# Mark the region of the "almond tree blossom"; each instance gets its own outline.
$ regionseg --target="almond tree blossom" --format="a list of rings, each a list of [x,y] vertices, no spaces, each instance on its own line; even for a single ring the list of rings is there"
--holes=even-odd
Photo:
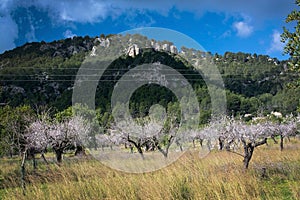
[[[25,136],[26,144],[26,151],[29,156],[33,159],[33,164],[35,169],[36,167],[35,153],[41,153],[41,155],[45,162],[48,163],[45,157],[44,158],[44,154],[46,151],[49,143],[48,138],[48,136],[50,128],[50,124],[47,123],[45,119],[37,119],[37,120],[30,124],[27,128]]]
[[[56,155],[57,161],[59,163],[61,163],[62,159],[62,155],[65,150],[69,148],[75,147],[76,150],[75,155],[79,153],[82,153],[83,149],[83,143],[87,141],[88,133],[90,131],[90,127],[89,123],[85,121],[82,117],[78,116],[73,116],[73,117],[60,123],[53,123],[50,129],[48,137],[49,146],[53,149]]]
[[[224,118],[216,120],[212,120],[210,123],[203,127],[198,129],[191,129],[186,132],[189,136],[193,144],[194,149],[195,147],[195,141],[199,141],[201,147],[203,147],[204,141],[206,141],[206,144],[209,151],[213,148],[217,147],[216,146],[216,141],[218,141],[219,150],[222,150],[224,146],[225,140],[225,139],[231,135],[229,135],[231,126],[228,126],[229,122],[229,118],[225,117]]]
[[[242,144],[243,150],[243,154],[241,154],[243,157],[244,168],[247,169],[248,167],[254,151],[256,147],[260,146],[267,143],[267,138],[271,135],[268,133],[270,133],[268,129],[270,127],[261,124],[257,124],[247,125],[241,121],[237,121],[232,124],[234,127],[233,129],[236,143],[238,143]]]
[[[110,135],[114,135],[117,134],[121,139],[130,143],[135,147],[140,155],[141,155],[142,159],[144,159],[143,147],[152,140],[152,137],[156,137],[162,129],[162,126],[154,121],[151,120],[149,121],[145,119],[140,119],[139,125],[135,123],[126,121],[126,120],[123,121],[118,123],[118,125],[112,125],[112,129],[110,131]]]
[[[243,157],[244,168],[247,169],[255,148],[262,145],[267,144],[267,138],[274,138],[274,135],[281,135],[282,138],[286,136],[295,134],[296,130],[296,125],[295,120],[290,120],[285,123],[279,124],[269,121],[264,121],[259,123],[253,124],[247,124],[241,120],[237,120],[231,119],[229,123],[224,122],[226,125],[226,127],[223,127],[223,133],[221,130],[219,133],[219,140],[221,136],[224,145],[226,150],[237,154]],[[240,148],[243,148],[243,153],[239,153]],[[213,128],[218,130],[218,127]]]
[[[177,133],[179,127],[177,126],[179,125],[173,125],[175,124],[171,123],[171,127],[167,129],[163,129],[157,132],[152,136],[151,140],[156,148],[162,153],[165,158],[167,158],[168,157],[169,149],[173,142],[175,141],[175,142],[179,147],[180,145],[180,149],[182,152],[182,145],[180,142],[181,138],[179,134],[180,133]]]
[[[163,123],[153,119],[147,117],[142,119],[137,119],[137,122],[129,122],[125,120],[117,124],[113,124],[110,129],[108,134],[104,135],[100,135],[96,136],[100,142],[106,142],[111,144],[112,140],[116,144],[120,145],[121,143],[128,144],[131,148],[132,153],[132,147],[136,148],[138,152],[144,160],[144,151],[153,151],[157,149],[166,158],[168,157],[169,149],[172,144],[177,141],[178,145],[180,145],[179,141],[179,137],[177,133],[178,127],[171,123],[170,128],[164,127]]]
[[[117,146],[123,143],[124,143],[126,147],[126,142],[119,133],[118,131],[114,131],[113,129],[109,129],[107,134],[103,133],[95,135],[96,142],[98,146],[100,146],[104,151],[104,147],[110,147],[111,150],[113,150],[113,146]]]
[[[277,123],[276,130],[276,136],[279,135],[280,139],[280,150],[282,151],[284,147],[284,138],[287,137],[289,139],[290,136],[295,136],[297,132],[297,119],[290,116],[291,117],[287,117],[282,123],[278,124]],[[273,139],[276,144],[277,142],[273,136]]]
[[[67,119],[62,122],[52,122],[45,117],[37,120],[30,124],[27,129],[26,140],[27,145],[26,146],[27,150],[29,150],[31,156],[35,157],[34,156],[35,153],[40,152],[43,154],[48,147],[52,148],[56,155],[57,162],[61,163],[62,159],[62,155],[64,151],[70,148],[75,148],[76,150],[75,155],[83,152],[83,145],[87,140],[88,134],[90,130],[90,124],[80,116],[74,116],[68,119]]]

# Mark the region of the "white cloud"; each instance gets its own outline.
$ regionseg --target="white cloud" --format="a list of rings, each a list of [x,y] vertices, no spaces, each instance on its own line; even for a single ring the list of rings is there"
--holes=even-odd
[[[253,27],[247,24],[246,22],[241,21],[239,22],[235,22],[233,25],[234,29],[237,31],[237,35],[240,37],[247,37],[251,35],[253,31]]]
[[[260,22],[264,23],[267,19],[276,20],[274,19],[283,20],[289,12],[296,8],[294,0],[282,1],[284,0],[264,0],[266,1],[256,0],[249,1],[233,0],[228,1],[220,0],[199,1],[193,0],[188,1],[172,0],[157,0],[147,1],[131,0],[133,1],[123,0],[108,1],[104,0],[78,0],[74,1],[66,0],[34,0],[30,1],[10,0],[0,0],[0,17],[1,22],[0,27],[2,40],[0,45],[1,47],[0,51],[15,46],[14,41],[18,36],[18,29],[17,24],[12,20],[11,13],[19,7],[29,8],[34,7],[43,12],[47,12],[49,16],[54,24],[63,25],[75,23],[96,23],[110,17],[114,20],[121,16],[125,15],[125,19],[133,13],[142,12],[149,13],[148,11],[159,13],[160,15],[167,16],[173,13],[169,11],[175,8],[181,11],[186,11],[195,13],[199,16],[206,12],[218,12],[225,13],[231,16],[240,16],[245,20],[234,23],[238,36],[247,37],[252,33],[253,27],[248,25],[248,21],[243,16],[244,14],[252,18],[251,22],[257,26]],[[144,16],[137,15],[137,17],[126,22],[134,26],[146,26],[151,25],[156,22],[150,17],[143,19]],[[32,27],[25,37],[30,40],[35,40],[35,27]],[[228,32],[223,36],[227,36]]]
[[[230,37],[232,33],[230,32],[232,31],[228,30],[224,32],[220,37],[221,38],[226,38]]]
[[[28,14],[28,19],[30,26],[30,30],[25,34],[25,38],[26,38],[28,42],[32,42],[37,41],[37,39],[35,33],[36,28],[34,24],[34,21],[29,13]]]
[[[67,0],[38,0],[36,1],[32,1],[31,5],[42,8],[49,11],[51,16],[57,19],[58,18],[63,21],[68,21],[86,23],[86,22],[91,23],[99,22],[107,17],[117,17],[123,14],[128,14],[143,10],[154,11],[162,15],[166,16],[173,7],[181,11],[188,11],[200,14],[208,11],[213,12],[222,12],[236,15],[237,12],[241,15],[245,14],[257,19],[255,22],[263,21],[266,19],[283,19],[295,6],[292,0],[285,1],[279,0],[264,0],[266,1],[256,0],[248,1],[232,0],[228,1],[220,0],[198,1],[194,0],[187,1],[173,0],[167,0],[163,1],[159,0],[145,1],[131,0],[133,1],[123,0],[108,1],[82,0],[73,1]]]
[[[16,46],[14,41],[18,38],[18,27],[17,25],[10,16],[2,16],[4,17],[0,17],[0,29],[1,37],[0,49],[0,53],[4,52],[5,50],[9,50],[15,47]]]
[[[30,31],[25,34],[25,38],[26,38],[28,42],[32,42],[37,41],[35,34],[35,27],[32,25],[30,25]]]
[[[281,37],[279,31],[275,30],[274,30],[272,35],[272,39],[270,47],[268,50],[268,53],[275,52],[282,52],[284,48],[285,44],[281,42]]]
[[[138,11],[134,12],[129,12],[125,17],[123,22],[121,23],[124,23],[130,27],[133,28],[148,27],[154,24],[155,22],[155,21],[152,16],[148,14],[145,12],[141,11]],[[140,20],[136,20],[139,18],[141,18]],[[142,15],[142,19],[141,17]]]
[[[72,22],[89,23],[93,23],[98,22],[109,16],[109,13],[111,9],[109,4],[103,1],[97,1],[89,0],[85,1],[81,0],[75,1],[64,0],[60,1],[52,0],[40,0],[36,2],[35,1],[34,6],[48,10],[50,17],[55,20],[67,21]]]
[[[66,30],[63,34],[64,37],[67,38],[72,38],[78,35],[75,35],[77,34],[72,33],[72,31],[68,29],[69,30]]]
[[[0,0],[0,15],[9,15],[9,12],[13,9],[15,1],[14,3],[14,0]]]
[[[268,19],[280,18],[281,19],[295,7],[294,1],[292,0],[285,1],[279,0],[264,0],[266,1],[256,0],[248,1],[232,0],[228,1],[220,0],[198,1],[194,0],[187,1],[173,0],[167,0],[163,1],[159,0],[145,1],[131,0],[133,1],[123,0],[108,1],[102,0],[78,0],[74,1],[66,0],[38,0],[30,1],[6,0],[0,0],[0,14],[4,12],[9,13],[13,9],[17,7],[28,7],[33,6],[48,11],[50,16],[56,19],[55,20],[59,19],[65,21],[69,21],[85,23],[93,23],[104,19],[107,17],[115,17],[125,13],[132,12],[139,10],[145,10],[154,11],[164,15],[168,15],[168,12],[174,7],[179,10],[195,12],[196,13],[202,13],[208,11],[214,12],[235,13],[244,14],[255,17],[261,21]]]

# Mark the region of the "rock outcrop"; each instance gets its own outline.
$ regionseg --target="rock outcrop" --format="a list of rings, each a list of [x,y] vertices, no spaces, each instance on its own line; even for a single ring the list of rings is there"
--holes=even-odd
[[[94,40],[94,44],[98,43],[99,41],[99,45],[93,46],[91,51],[90,56],[95,56],[97,55],[96,50],[97,52],[98,47],[105,47],[105,48],[110,46],[110,41],[107,37],[106,39],[101,37],[102,38],[97,38]]]
[[[127,50],[126,54],[129,56],[134,57],[138,55],[140,52],[141,54],[141,49],[137,46],[139,45],[134,44],[130,46]]]
[[[95,44],[98,40],[99,44],[99,46],[105,47],[109,47],[110,45],[110,41],[107,37],[106,39],[101,37],[102,38],[96,38],[94,42]]]

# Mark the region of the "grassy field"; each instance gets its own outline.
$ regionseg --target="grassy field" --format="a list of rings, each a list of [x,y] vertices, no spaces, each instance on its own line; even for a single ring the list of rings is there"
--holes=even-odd
[[[79,159],[67,157],[61,166],[51,163],[48,166],[39,160],[38,170],[34,171],[29,161],[27,162],[26,191],[26,195],[24,195],[20,186],[20,161],[18,158],[14,159],[1,159],[0,170],[0,199],[65,199],[169,199],[272,199],[300,199],[300,140],[291,140],[285,147],[284,151],[281,152],[278,145],[261,146],[255,150],[249,169],[245,171],[242,164],[242,157],[232,153],[226,152],[212,152],[204,158],[200,159],[197,150],[187,152],[179,159],[174,163],[169,166],[157,171],[146,173],[136,174],[120,172],[109,168],[105,166],[98,161],[93,159]],[[267,172],[262,176],[264,167]]]

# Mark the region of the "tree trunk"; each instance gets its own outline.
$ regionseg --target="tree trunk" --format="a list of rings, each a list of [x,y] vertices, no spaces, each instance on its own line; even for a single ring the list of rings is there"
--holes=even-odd
[[[130,144],[129,143],[130,153],[133,153],[133,146]]]
[[[209,151],[211,151],[211,140],[209,139],[207,139],[207,146]]]
[[[284,147],[283,145],[284,139],[284,138],[281,134],[280,136],[280,150],[282,151]]]
[[[140,154],[143,160],[145,159],[144,156],[142,149],[142,144],[141,146],[140,142],[136,142],[130,139],[128,134],[127,139],[127,141],[134,145],[137,149],[139,154]]]
[[[82,146],[78,146],[76,147],[75,156],[79,156],[86,155],[85,150]]]
[[[168,150],[164,151],[160,146],[161,145],[157,145],[158,150],[163,154],[164,158],[167,158],[168,156]]]
[[[274,145],[275,144],[279,143],[277,142],[274,135],[271,135],[271,139],[274,141]]]
[[[9,151],[10,157],[11,159],[13,156],[13,148],[11,147]]]
[[[219,150],[223,150],[224,145],[223,141],[224,140],[219,137],[218,139],[219,143]]]
[[[137,145],[136,147],[143,160],[145,159],[144,156],[141,145]]]
[[[62,159],[63,151],[59,150],[55,150],[56,158],[58,163],[60,164],[62,161]]]
[[[47,165],[49,164],[45,157],[43,152],[42,151],[41,156]]]
[[[250,143],[245,146],[244,147],[244,158],[243,162],[244,164],[244,169],[248,169],[250,161],[252,157],[254,150],[254,145],[253,147],[252,143]]]
[[[200,146],[202,147],[203,145],[203,139],[199,139]]]
[[[173,138],[175,138],[171,135],[167,142],[167,146],[166,144],[165,150],[162,149],[159,143],[159,142],[156,137],[153,137],[153,140],[154,144],[157,148],[163,155],[166,159],[168,156],[168,152],[171,145],[173,141]],[[182,149],[182,146],[179,147]]]
[[[182,145],[177,139],[176,141],[176,145],[180,147],[180,150],[182,153],[183,149]],[[172,141],[169,139],[168,141],[169,143],[168,144]],[[172,138],[171,137],[171,139],[172,139]]]
[[[29,148],[27,151],[27,153],[28,159],[32,159],[32,162],[34,170],[38,169],[37,168],[37,162],[35,158],[35,149],[33,148]]]
[[[242,141],[244,148],[244,159],[243,161],[245,170],[246,169],[248,169],[249,165],[251,159],[255,148],[259,146],[267,143],[267,138],[264,138],[264,139],[258,142],[250,142],[248,143],[244,140],[242,140]]]
[[[33,152],[32,156],[33,162],[33,167],[35,171],[37,168],[37,162],[35,158],[35,154]]]
[[[26,186],[25,181],[25,172],[26,174],[25,167],[26,153],[26,149],[23,153],[22,157],[21,168],[21,186],[23,191],[23,195],[25,195]]]

